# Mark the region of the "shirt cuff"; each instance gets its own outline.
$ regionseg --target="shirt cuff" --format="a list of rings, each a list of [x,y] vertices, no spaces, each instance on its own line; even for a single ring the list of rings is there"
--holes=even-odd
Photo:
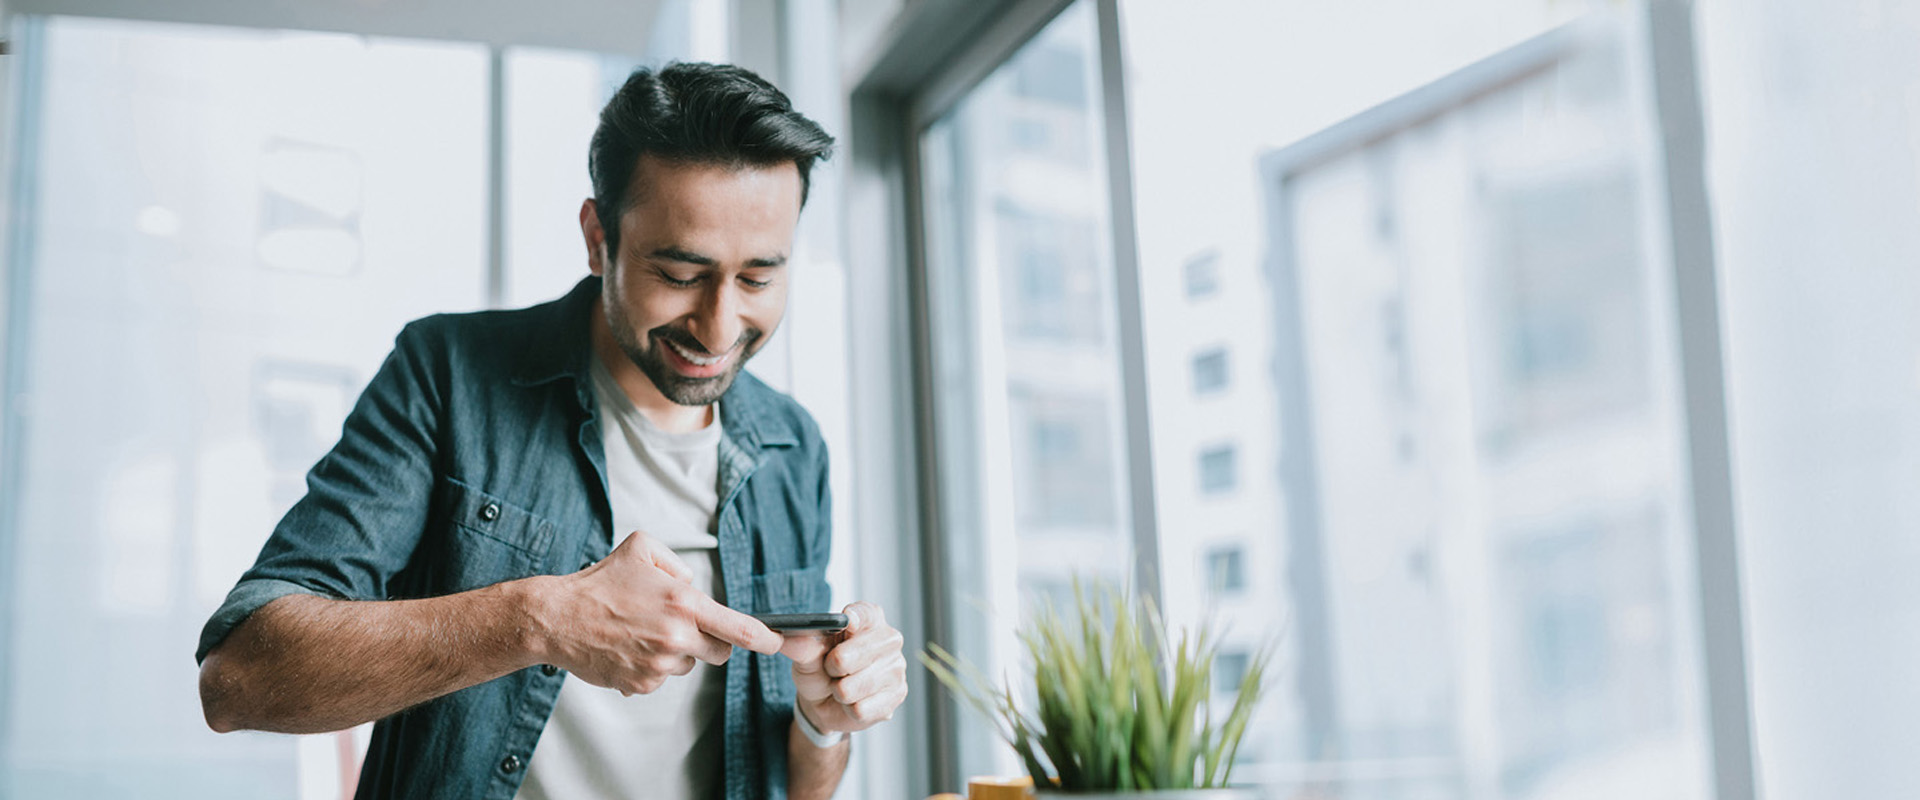
[[[261,607],[281,597],[293,594],[320,595],[319,591],[290,581],[270,578],[243,578],[230,592],[223,603],[204,626],[196,653],[196,663],[203,662],[211,650],[223,642],[231,632]]]
[[[796,702],[794,706],[794,718],[797,726],[802,734],[817,748],[823,749],[835,746],[846,738],[846,733],[838,731],[824,733],[814,726],[802,711]]]

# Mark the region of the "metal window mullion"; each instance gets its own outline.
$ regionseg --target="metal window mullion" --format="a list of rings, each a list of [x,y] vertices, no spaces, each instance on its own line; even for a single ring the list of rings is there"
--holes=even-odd
[[[15,653],[15,587],[23,479],[27,442],[27,422],[32,410],[27,397],[32,276],[37,248],[39,153],[45,85],[45,17],[23,16],[16,18],[10,44],[12,96],[9,123],[12,128],[13,143],[8,184],[5,279],[7,284],[5,321],[0,346],[5,348],[0,374],[0,585],[9,588],[0,593],[0,652]],[[13,712],[14,658],[0,660],[0,765],[12,764],[14,735]]]
[[[1715,797],[1719,800],[1754,800],[1757,796],[1744,634],[1717,279],[1711,215],[1705,182],[1704,127],[1695,57],[1691,2],[1684,0],[1657,0],[1646,7],[1646,40],[1652,69],[1654,109],[1660,137],[1661,178],[1667,210],[1674,313],[1678,324],[1681,387],[1687,444],[1686,461],[1694,538],[1702,654],[1706,676],[1706,705]]]
[[[920,504],[919,568],[925,590],[923,622],[926,642],[951,642],[955,627],[950,577],[944,567],[948,531],[944,518],[946,495],[940,479],[942,472],[938,417],[945,404],[938,391],[928,267],[926,209],[919,135],[923,127],[906,111],[906,102],[891,103],[884,122],[897,123],[900,197],[907,264],[905,292],[909,308],[908,327],[914,402],[911,423],[918,448],[903,463],[915,463]],[[959,757],[961,712],[957,699],[938,689],[935,698],[928,702],[927,757],[932,787],[961,786]]]
[[[1114,315],[1119,358],[1130,522],[1133,536],[1136,592],[1166,609],[1160,578],[1160,554],[1151,442],[1151,427],[1143,311],[1126,98],[1125,75],[1117,0],[1093,0],[1095,7],[1109,206],[1109,225],[1114,274]]]
[[[506,140],[506,97],[504,48],[498,45],[489,47],[489,124],[487,162],[488,195],[487,210],[487,259],[484,288],[485,304],[490,308],[502,308],[506,301]]]

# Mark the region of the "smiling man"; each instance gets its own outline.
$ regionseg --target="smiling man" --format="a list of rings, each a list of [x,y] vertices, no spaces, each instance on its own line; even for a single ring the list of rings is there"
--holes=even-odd
[[[340,442],[309,473],[309,493],[289,512],[201,635],[202,706],[212,728],[319,733],[378,719],[357,792],[361,798],[826,798],[840,781],[850,749],[847,735],[887,719],[907,696],[900,635],[873,604],[850,603],[845,633],[779,635],[748,614],[824,611],[830,538],[827,452],[807,412],[741,369],[779,327],[793,271],[787,262],[813,164],[829,155],[833,140],[761,78],[733,66],[680,64],[634,74],[604,109],[588,160],[595,194],[579,211],[590,275],[563,299],[524,310],[433,317],[410,324],[348,418]]]

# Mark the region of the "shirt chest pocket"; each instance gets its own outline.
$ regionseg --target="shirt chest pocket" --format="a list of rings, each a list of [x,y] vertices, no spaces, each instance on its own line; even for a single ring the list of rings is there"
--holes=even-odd
[[[556,536],[554,523],[507,499],[452,478],[444,478],[440,490],[440,511],[447,557],[434,566],[441,576],[437,582],[444,591],[458,592],[541,573]]]
[[[831,593],[822,566],[798,569],[773,571],[752,577],[753,594],[752,613],[810,613],[827,611]],[[791,707],[794,700],[794,688],[788,674],[790,663],[783,657],[752,654],[752,660],[760,672],[761,701],[771,713],[783,712]]]
[[[762,575],[753,576],[753,613],[805,613],[826,611],[830,599],[823,568],[813,567],[800,569],[772,571]]]

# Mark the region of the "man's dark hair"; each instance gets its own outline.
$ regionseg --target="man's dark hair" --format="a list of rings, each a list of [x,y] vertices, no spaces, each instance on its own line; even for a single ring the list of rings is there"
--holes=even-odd
[[[801,179],[801,203],[805,205],[813,162],[829,158],[835,140],[813,121],[794,110],[786,95],[755,73],[737,66],[700,63],[672,63],[659,70],[636,69],[606,105],[590,145],[589,166],[597,212],[611,258],[617,253],[620,219],[632,198],[636,165],[643,154],[674,163],[719,165],[733,168],[794,163]]]

